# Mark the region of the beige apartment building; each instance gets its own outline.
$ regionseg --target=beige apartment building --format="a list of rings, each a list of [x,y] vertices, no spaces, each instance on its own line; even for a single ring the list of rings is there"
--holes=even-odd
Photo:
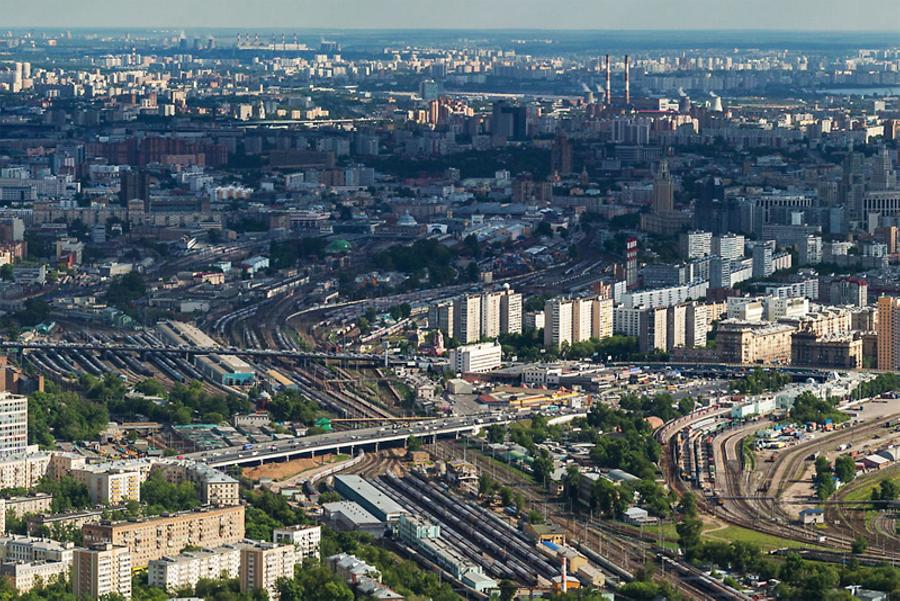
[[[240,588],[241,592],[261,589],[267,591],[270,600],[278,600],[278,593],[275,585],[279,578],[292,578],[294,574],[294,569],[298,562],[298,556],[294,544],[278,545],[266,542],[262,542],[252,545],[245,545],[241,549]]]
[[[127,599],[131,598],[132,559],[128,547],[107,544],[93,544],[86,548],[76,549],[73,556],[72,574],[71,581],[74,595],[79,598],[97,599],[106,595],[117,594]]]
[[[142,477],[140,472],[136,470],[98,466],[87,466],[81,469],[72,470],[70,473],[72,477],[85,485],[93,502],[98,504],[117,505],[131,500],[140,501],[140,486],[142,482]]]
[[[885,297],[878,298],[877,307],[877,368],[881,370],[900,370],[900,298],[890,297]]]
[[[863,367],[863,338],[848,334],[841,336],[817,337],[813,332],[801,331],[792,335],[792,365],[840,369],[858,369]]]
[[[129,548],[134,568],[147,567],[150,561],[178,553],[188,546],[205,548],[237,543],[244,539],[244,505],[210,508],[150,518],[132,522],[105,522],[83,525],[82,530],[84,544],[109,543]]]
[[[791,361],[792,335],[795,330],[791,326],[779,324],[753,323],[725,320],[719,324],[716,339],[716,349],[721,361],[728,363],[749,364],[787,364]]]

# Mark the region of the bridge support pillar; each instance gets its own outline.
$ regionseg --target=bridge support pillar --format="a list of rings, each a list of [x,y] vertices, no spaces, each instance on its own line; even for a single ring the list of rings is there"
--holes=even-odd
[[[375,442],[375,447],[374,447],[376,454],[379,450],[379,443],[377,442]]]

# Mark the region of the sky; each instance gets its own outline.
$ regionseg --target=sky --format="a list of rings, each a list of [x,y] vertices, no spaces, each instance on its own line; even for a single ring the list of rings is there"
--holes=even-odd
[[[307,28],[416,29],[446,28],[455,29],[739,29],[821,30],[844,31],[900,31],[900,0],[481,0],[2,0],[3,13],[0,28],[37,27],[62,28],[104,27],[119,28],[235,28],[258,28],[303,29]]]

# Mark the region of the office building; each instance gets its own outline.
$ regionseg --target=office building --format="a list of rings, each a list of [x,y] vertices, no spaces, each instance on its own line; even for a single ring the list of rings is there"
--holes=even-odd
[[[544,313],[545,320],[544,331],[544,348],[559,350],[563,345],[571,345],[572,341],[573,305],[571,299],[552,299],[545,302]]]
[[[451,369],[459,373],[482,373],[491,371],[500,367],[502,358],[502,350],[500,345],[494,342],[460,346],[449,351],[449,362]]]
[[[7,392],[0,392],[0,456],[18,455],[26,452],[28,441],[28,400],[26,396],[14,394]]]
[[[209,508],[131,521],[88,523],[81,528],[85,544],[107,543],[126,547],[130,552],[134,568],[144,568],[151,561],[173,553],[178,553],[186,547],[212,547],[240,542],[244,537],[244,506],[239,505],[217,508]]]
[[[883,296],[877,300],[877,368],[881,370],[900,371],[900,298]]]
[[[273,529],[273,542],[280,545],[289,544],[294,545],[297,555],[297,561],[300,562],[308,558],[318,558],[320,553],[321,533],[321,526],[294,525]]]
[[[76,598],[96,599],[109,595],[119,595],[126,599],[130,599],[132,590],[132,556],[127,547],[104,543],[99,544],[91,544],[87,547],[74,550],[71,582],[72,590]]]
[[[591,337],[597,339],[602,339],[613,335],[613,325],[614,301],[610,299],[596,298],[591,301],[592,318],[591,319]]]
[[[252,545],[246,544],[241,547],[240,588],[241,592],[248,592],[258,590],[266,591],[269,599],[276,601],[279,597],[276,585],[278,580],[282,578],[293,578],[295,567],[298,563],[298,557],[294,545],[290,544],[278,545],[266,542],[259,542]]]
[[[653,184],[653,193],[652,208],[655,213],[665,213],[674,211],[674,184],[668,168],[668,162],[664,160],[660,162]]]
[[[193,589],[200,579],[217,580],[223,578],[238,578],[240,574],[241,551],[239,545],[227,545],[219,547],[186,552],[173,556],[166,556],[149,563],[147,573],[149,585],[161,588],[172,594],[183,589]]]
[[[480,295],[467,295],[457,299],[454,303],[454,316],[453,320],[454,330],[453,336],[460,344],[470,344],[478,342],[481,337],[481,318],[482,312]]]

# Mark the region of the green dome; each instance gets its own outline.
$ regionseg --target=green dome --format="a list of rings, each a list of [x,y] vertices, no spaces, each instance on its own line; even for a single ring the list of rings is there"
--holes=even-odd
[[[350,252],[351,246],[349,242],[345,240],[341,239],[337,239],[332,241],[328,244],[326,248],[326,252],[334,254]]]

